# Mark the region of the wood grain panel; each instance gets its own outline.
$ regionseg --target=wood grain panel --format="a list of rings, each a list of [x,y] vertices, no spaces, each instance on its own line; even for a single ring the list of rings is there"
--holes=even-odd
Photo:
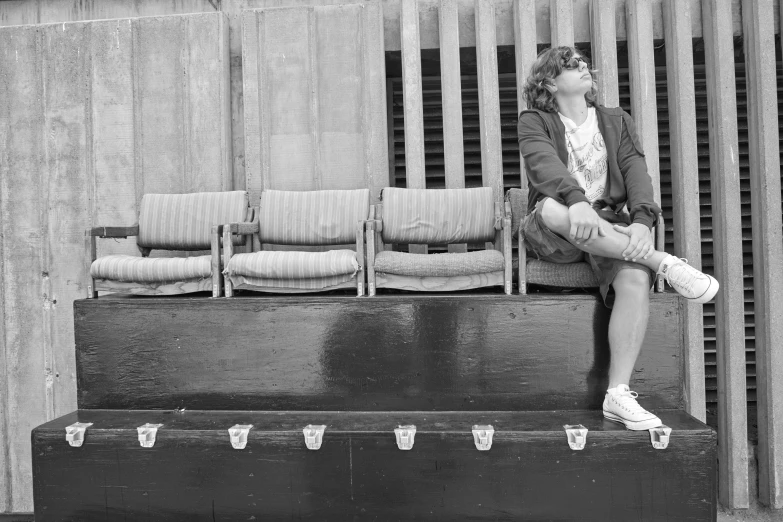
[[[494,3],[490,0],[476,0],[475,5],[476,29],[476,49],[480,128],[481,140],[482,186],[492,187],[494,200],[498,202],[503,202],[503,165],[498,77],[497,52]]]
[[[230,82],[228,48],[228,28],[225,16],[206,17],[185,17],[186,25],[181,29],[185,44],[183,66],[186,73],[184,91],[188,103],[183,113],[185,126],[183,130],[187,145],[184,155],[188,160],[189,169],[186,175],[186,192],[227,191],[233,189],[231,125],[223,122],[230,122],[231,116],[229,88]],[[215,122],[222,122],[217,127]]]
[[[258,52],[262,53],[263,66],[260,81],[264,82],[265,97],[260,109],[260,119],[269,121],[262,129],[268,130],[268,137],[261,141],[269,147],[262,152],[269,158],[264,161],[262,174],[264,187],[282,190],[313,190],[320,187],[316,176],[319,171],[318,158],[318,140],[317,116],[313,113],[317,108],[317,100],[311,94],[318,91],[315,74],[313,13],[311,9],[298,9],[284,9],[264,11],[260,15],[264,38]]]
[[[551,47],[562,46],[573,46],[575,42],[574,27],[574,15],[573,0],[550,0],[550,21]]]
[[[88,521],[122,517],[137,519],[152,511],[158,520],[227,520],[305,518],[340,521],[347,519],[411,520],[431,517],[438,520],[581,520],[590,512],[592,520],[715,520],[715,433],[681,412],[661,411],[662,420],[674,430],[667,450],[653,450],[648,432],[626,431],[622,425],[602,421],[600,411],[555,412],[544,417],[537,413],[481,411],[468,413],[242,412],[79,411],[35,430],[36,521],[60,520],[62,516]],[[580,423],[588,427],[587,446],[582,452],[569,449],[562,425]],[[82,448],[71,448],[64,440],[64,427],[77,420],[90,422]],[[477,451],[470,428],[475,424],[491,424],[496,431],[489,451]],[[233,450],[226,430],[236,423],[252,424],[245,450]],[[320,450],[306,450],[302,429],[309,424],[326,425]],[[412,450],[398,450],[393,430],[400,424],[417,426]],[[161,424],[153,448],[140,448],[136,427],[148,422]]]
[[[45,364],[42,375],[50,400],[47,419],[75,410],[76,405],[76,374],[73,353],[63,348],[72,346],[73,329],[71,301],[85,296],[88,272],[83,249],[84,226],[91,218],[91,182],[93,178],[91,106],[91,47],[92,33],[90,24],[76,23],[64,28],[60,24],[41,28],[42,38],[44,124],[46,131],[46,161],[42,174],[39,199],[42,210],[41,264],[44,346]]]
[[[445,180],[446,188],[465,188],[462,104],[458,6],[456,0],[441,0],[439,7],[439,22],[441,73],[441,84],[443,115],[443,129]],[[454,253],[467,252],[467,245],[463,244],[448,245],[448,251]]]
[[[619,107],[619,90],[617,56],[617,43],[615,19],[616,11],[616,0],[591,0],[589,6],[593,68],[598,70],[598,103],[608,107]]]
[[[148,18],[143,24],[138,24],[134,31],[134,55],[136,68],[138,125],[137,131],[140,139],[137,149],[143,175],[141,193],[186,193],[187,179],[191,163],[183,152],[188,146],[188,137],[185,132],[188,101],[183,71],[185,66],[182,49],[186,46],[183,35],[186,22],[178,16]]]
[[[361,51],[364,38],[362,19],[362,7],[358,5],[346,5],[320,12],[315,27],[315,68],[317,72],[317,114],[319,137],[319,189],[334,189],[365,186],[366,164],[363,129],[365,104],[362,96],[366,88],[362,72],[364,55]]]
[[[607,337],[609,311],[592,296],[505,297],[497,294],[450,296],[377,296],[369,300],[346,297],[251,297],[226,300],[167,298],[79,300],[75,305],[80,408],[290,409],[389,410],[499,410],[599,408],[604,396],[609,360]],[[635,376],[635,386],[649,407],[675,407],[681,404],[679,306],[677,297],[658,294],[652,298],[650,325]],[[563,324],[570,325],[562,337],[549,335]],[[216,338],[231,340],[219,350],[214,349]],[[292,345],[291,331],[298,332]]]
[[[370,188],[374,199],[378,199],[381,187],[388,185],[388,172],[386,114],[386,82],[381,20],[382,13],[380,4],[353,3],[344,5],[311,6],[249,10],[243,13],[244,61],[246,182],[252,201],[257,200],[263,189],[300,190]]]
[[[0,319],[3,325],[3,329],[0,333],[0,375],[9,376],[7,351],[6,347],[7,327],[6,317],[5,272],[2,265],[5,258],[5,241],[3,240],[5,231],[0,221],[0,229],[4,233],[0,238]],[[0,386],[0,441],[8,441],[8,411],[9,405],[8,386]],[[2,471],[0,475],[0,512],[11,512],[11,477],[9,471]],[[0,143],[3,151],[7,150],[10,141],[9,132],[10,123],[8,106],[0,101]],[[2,154],[3,160],[0,164],[0,216],[4,216],[5,204],[3,194],[7,193],[7,185],[1,181],[7,178],[7,168],[8,163],[6,155]],[[8,442],[2,442],[0,446],[0,470],[10,470],[10,450]],[[10,65],[10,54],[6,45],[0,52],[0,68],[4,69]],[[0,100],[9,99],[9,83],[7,83],[8,76],[5,76],[0,84]]]
[[[129,225],[137,220],[136,202],[146,187],[163,191],[220,190],[225,186],[220,165],[210,168],[211,185],[203,177],[213,158],[228,158],[221,139],[230,118],[223,96],[228,94],[227,79],[179,62],[179,57],[188,55],[190,40],[199,40],[196,53],[213,58],[228,48],[216,36],[228,26],[223,14],[86,22],[0,29],[4,77],[1,81],[0,136],[3,151],[0,202],[3,229],[2,266],[3,331],[2,374],[8,378],[2,389],[2,478],[0,490],[4,511],[32,511],[29,429],[37,422],[74,409],[76,397],[76,375],[73,348],[72,301],[86,295],[87,263],[83,246],[84,229],[94,225]],[[180,116],[191,113],[188,103],[200,105],[199,117],[210,122],[214,139],[208,139],[203,121],[191,129]],[[108,240],[99,242],[101,253],[138,253],[132,241],[121,243]],[[201,172],[203,181],[185,182],[185,171]]]
[[[675,0],[665,0],[663,4],[665,31],[671,165],[672,179],[674,255],[689,259],[689,264],[700,269],[702,265],[701,257],[700,208],[692,203],[699,199],[699,184],[693,55],[691,28],[691,14],[688,4]],[[706,415],[703,315],[703,306],[693,303],[686,303],[684,307],[683,324],[686,411],[704,422]]]
[[[631,114],[636,125],[636,130],[645,153],[648,172],[652,180],[655,202],[661,204],[657,113],[652,18],[652,6],[648,0],[626,0],[626,17],[628,32],[628,58],[631,89]]]
[[[460,59],[458,6],[456,0],[441,0],[439,8],[439,21],[441,72],[441,83],[443,114],[445,175],[447,188],[464,188],[465,184],[464,175],[464,161],[462,119],[462,93]]]
[[[2,150],[3,159],[0,163],[0,223],[3,245],[2,274],[3,279],[5,370],[3,384],[5,394],[3,436],[4,453],[7,457],[3,469],[10,494],[4,502],[10,512],[32,511],[32,478],[31,453],[28,438],[31,429],[44,420],[53,408],[51,385],[45,382],[44,375],[47,362],[44,348],[46,341],[44,330],[51,326],[44,322],[42,242],[47,216],[40,197],[41,186],[46,182],[46,132],[43,108],[43,74],[41,33],[37,27],[22,26],[2,30],[2,78],[0,83]]]
[[[364,52],[364,99],[366,104],[364,125],[365,147],[367,160],[368,179],[367,183],[371,193],[371,203],[376,204],[380,202],[380,193],[382,188],[390,185],[389,170],[391,157],[388,153],[389,140],[387,114],[387,95],[386,91],[387,81],[385,65],[383,6],[379,3],[364,4],[363,8]]]
[[[244,137],[245,188],[248,192],[251,204],[259,200],[264,187],[264,172],[269,170],[265,164],[268,160],[269,136],[267,118],[261,118],[261,113],[267,105],[265,84],[260,80],[265,77],[263,54],[255,50],[265,48],[264,39],[263,16],[245,12],[242,16],[242,86]]]
[[[421,57],[418,0],[400,0],[400,16],[404,119],[406,187],[418,189],[426,188],[424,145],[424,136]],[[411,244],[408,248],[410,253],[426,254],[428,250],[427,245],[417,245]]]
[[[93,182],[87,189],[92,201],[92,218],[89,222],[99,226],[130,226],[138,221],[136,184],[134,100],[133,20],[127,19],[119,22],[91,24],[92,37],[90,49],[92,68],[91,80],[92,162]],[[130,238],[96,242],[98,256],[113,254],[138,255],[135,237]]]
[[[518,0],[513,3],[513,13],[515,40],[515,55],[517,98],[517,113],[527,108],[523,93],[524,86],[531,67],[537,58],[536,27],[535,0]],[[520,186],[527,199],[528,182],[524,166],[524,160],[520,154]]]
[[[715,275],[721,285],[715,304],[718,398],[719,468],[719,499],[722,505],[730,509],[745,509],[749,506],[747,447],[746,379],[742,240],[736,95],[734,62],[725,58],[734,55],[731,4],[730,0],[703,0],[702,11],[704,33],[709,127],[710,174],[711,201],[712,205]]]
[[[401,0],[401,12],[400,19],[401,31],[404,110],[405,154],[406,184],[408,188],[426,188],[424,152],[422,91],[419,21],[418,0]]]
[[[745,0],[742,4],[748,104],[749,157],[752,219],[755,343],[759,447],[758,445],[759,498],[762,503],[777,509],[783,508],[783,377],[780,372],[783,367],[783,250],[779,136],[774,19],[772,4],[768,2],[749,2]]]
[[[102,0],[98,2],[75,2],[71,0],[2,0],[0,4],[0,26],[36,23],[49,23],[69,21],[113,19],[134,16],[151,16],[200,12],[211,13],[215,11],[216,0],[171,0],[164,2],[150,1],[129,3],[125,0]],[[220,10],[228,15],[230,22],[232,67],[241,74],[242,35],[241,26],[242,10],[307,4],[312,5],[345,4],[346,0],[246,0],[220,0]],[[439,47],[437,6],[441,0],[421,0],[422,49],[435,49]],[[383,6],[385,48],[390,51],[400,51],[399,0],[380,1]],[[498,0],[496,4],[498,45],[514,45],[514,34],[512,16],[514,0]],[[589,42],[591,33],[588,11],[589,0],[573,0],[574,20],[574,40],[578,42]],[[538,23],[537,43],[550,44],[549,12],[551,0],[535,0]],[[700,0],[682,0],[688,3],[693,14],[692,27],[694,37],[702,37],[702,31],[699,13]],[[735,36],[741,35],[741,0],[732,0],[733,31]],[[626,28],[623,16],[626,0],[617,0],[619,14],[617,29],[617,36],[620,41],[626,41]],[[466,23],[469,28],[473,22],[473,0],[458,0],[461,15],[466,17]],[[656,8],[653,12],[654,39],[662,39],[664,35],[661,11]],[[475,47],[475,34],[471,31],[466,31],[460,37],[461,47]],[[772,0],[776,13],[779,0]],[[653,5],[658,6],[662,0],[653,0]],[[237,151],[236,159],[241,159],[241,151]]]

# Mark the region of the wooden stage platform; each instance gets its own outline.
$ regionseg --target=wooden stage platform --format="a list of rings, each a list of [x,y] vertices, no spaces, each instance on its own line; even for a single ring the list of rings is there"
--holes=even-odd
[[[603,418],[601,411],[610,356],[606,338],[609,312],[594,295],[512,295],[475,293],[455,295],[306,296],[261,296],[214,299],[206,297],[105,297],[74,302],[79,410],[36,428],[32,435],[36,520],[449,520],[663,520],[714,521],[716,516],[716,432],[682,411],[681,300],[672,294],[653,294],[649,330],[632,384],[644,406],[653,410],[672,429],[666,449],[656,449],[649,431],[632,432]],[[309,425],[325,426],[320,450],[307,449],[304,430]],[[571,448],[565,426],[581,425],[588,430],[583,449]],[[406,451],[397,446],[395,428],[416,426],[414,445]],[[77,422],[88,423],[81,447],[66,442],[66,428]],[[236,425],[250,426],[244,449],[232,448],[228,430]],[[492,446],[481,450],[475,443],[473,429],[494,429]],[[142,448],[138,428],[148,424],[158,425],[154,443]]]
[[[609,312],[596,297],[585,295],[552,296],[485,294],[451,295],[405,295],[372,297],[253,297],[222,299],[188,298],[102,298],[74,303],[79,408],[162,409],[361,410],[539,410],[600,408],[606,388],[609,354],[607,335]],[[649,328],[632,384],[650,407],[679,408],[682,402],[681,321],[680,300],[672,294],[652,295]]]

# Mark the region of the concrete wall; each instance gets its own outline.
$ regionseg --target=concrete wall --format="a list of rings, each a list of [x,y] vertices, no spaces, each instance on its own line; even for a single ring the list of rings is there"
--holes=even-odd
[[[87,226],[135,224],[137,217],[137,205],[144,192],[222,191],[233,188],[231,161],[227,17],[220,13],[203,14],[0,28],[0,230],[3,236],[0,245],[0,310],[4,327],[0,342],[0,374],[5,378],[0,389],[0,512],[32,512],[30,430],[38,424],[76,409],[76,394],[72,301],[86,296],[87,260],[84,247],[84,231]],[[132,241],[102,240],[99,253],[139,253]]]

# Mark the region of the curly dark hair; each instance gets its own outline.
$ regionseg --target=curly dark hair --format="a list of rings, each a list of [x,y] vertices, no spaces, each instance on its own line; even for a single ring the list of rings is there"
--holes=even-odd
[[[557,112],[557,103],[553,94],[544,86],[551,83],[565,69],[575,54],[585,58],[584,53],[575,47],[569,46],[561,46],[546,49],[539,53],[538,58],[532,66],[523,88],[523,95],[528,108],[534,108],[546,112]],[[588,106],[594,106],[598,90],[594,75],[599,71],[590,68],[588,60],[588,69],[594,78],[591,90],[584,95]]]

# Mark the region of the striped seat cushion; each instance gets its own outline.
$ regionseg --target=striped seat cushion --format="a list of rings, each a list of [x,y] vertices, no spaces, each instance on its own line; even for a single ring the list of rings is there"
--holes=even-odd
[[[192,279],[199,279],[211,277],[211,256],[198,256],[183,258],[154,258],[123,255],[109,255],[100,258],[93,262],[90,268],[90,273],[93,278],[124,282],[147,283],[179,282]]]
[[[278,251],[263,251],[251,253],[234,255],[230,260],[224,272],[227,276],[244,276],[256,278],[278,280],[299,280],[317,278],[326,278],[347,275],[349,280],[357,271],[359,266],[356,257],[356,252],[349,250],[333,250],[324,252]]]
[[[421,277],[435,276],[440,277],[448,277],[481,274],[504,270],[504,258],[501,252],[494,250],[483,250],[466,253],[415,254],[391,251],[383,251],[377,254],[375,262],[375,271],[383,273]]]
[[[235,275],[228,277],[235,288],[240,288],[244,285],[250,285],[257,287],[265,288],[270,290],[279,289],[314,290],[312,291],[331,289],[355,279],[355,276],[350,274],[341,275],[321,278],[295,279],[273,279],[252,277],[248,276]]]
[[[529,259],[527,264],[526,272],[527,283],[566,288],[585,288],[598,287],[599,283],[590,264],[586,262],[560,264],[543,261],[536,259]]]
[[[488,241],[493,240],[495,235],[495,209],[491,187],[466,189],[417,189],[385,188],[382,193],[383,207],[383,225],[382,236],[385,243],[442,244]]]
[[[364,189],[352,190],[288,191],[267,190],[262,193],[261,197],[259,221],[261,242],[285,245],[344,245],[356,242],[358,222],[367,219],[369,214],[369,189]]]
[[[188,194],[145,194],[142,199],[139,217],[139,234],[137,242],[140,247],[156,249],[191,250],[200,250],[209,249],[211,245],[210,237],[212,226],[245,221],[248,207],[248,197],[245,191],[232,192],[208,192]]]

